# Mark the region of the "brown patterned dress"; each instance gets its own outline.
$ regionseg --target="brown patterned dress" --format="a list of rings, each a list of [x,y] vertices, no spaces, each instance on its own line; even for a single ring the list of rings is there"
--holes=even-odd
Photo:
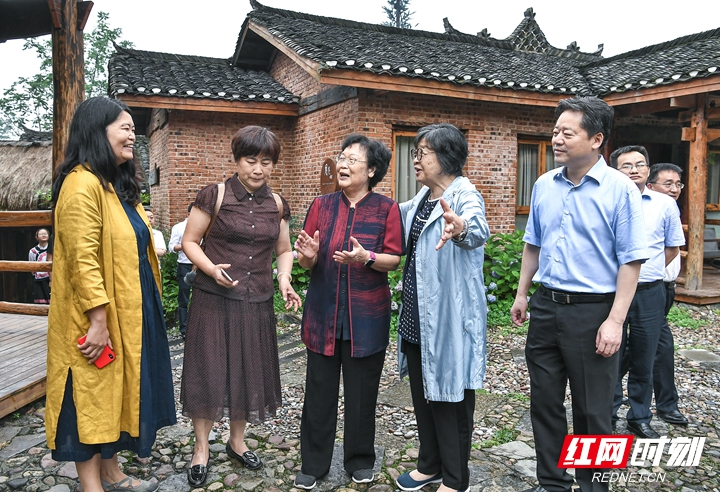
[[[255,193],[248,193],[236,175],[226,181],[223,201],[206,243],[205,252],[211,262],[232,264],[226,271],[239,284],[229,289],[220,286],[211,278],[199,270],[194,285],[188,321],[180,399],[184,416],[214,420],[227,416],[232,420],[262,421],[273,415],[281,404],[281,394],[275,316],[273,306],[274,288],[272,266],[274,248],[280,232],[280,214],[271,190],[266,184]],[[219,193],[217,184],[201,189],[194,205],[211,216]],[[290,220],[290,208],[283,198],[283,219]]]

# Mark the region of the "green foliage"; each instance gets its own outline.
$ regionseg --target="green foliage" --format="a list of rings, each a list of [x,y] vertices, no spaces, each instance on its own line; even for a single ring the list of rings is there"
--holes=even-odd
[[[391,291],[391,316],[390,337],[391,341],[397,338],[398,321],[399,317],[400,307],[402,299],[402,281],[405,262],[405,257],[402,257],[400,264],[396,270],[388,272],[388,278]]]
[[[497,446],[510,442],[514,441],[519,434],[519,432],[511,427],[502,427],[494,432],[493,437],[489,439],[481,441],[479,445],[481,448],[485,448]]]
[[[148,206],[150,205],[151,195],[150,193],[149,193],[144,192],[140,193],[141,202],[144,206]]]
[[[26,127],[39,131],[52,131],[53,119],[53,94],[54,90],[52,72],[52,42],[50,37],[27,38],[22,50],[34,50],[40,63],[39,72],[31,77],[19,77],[0,99],[0,137],[5,138],[22,133],[22,128]],[[98,23],[92,32],[84,33],[85,59],[85,80],[86,98],[107,94],[107,67],[110,56],[115,52],[113,44],[122,34],[121,28],[111,29],[108,25],[109,14],[98,11]],[[121,41],[119,45],[126,48],[131,48],[133,43]]]
[[[167,252],[162,259],[162,301],[164,314],[168,331],[177,325],[177,309],[178,305],[177,298],[178,294],[177,271],[177,253],[173,252]]]
[[[703,327],[705,324],[702,320],[696,319],[692,316],[692,312],[685,308],[682,308],[674,305],[670,310],[667,316],[668,322],[677,327],[683,328],[696,329]]]
[[[383,22],[382,25],[397,27],[399,28],[412,29],[413,27],[411,19],[415,12],[410,12],[409,8],[410,0],[387,0],[387,5],[382,7],[388,20]]]
[[[523,250],[525,244],[522,239],[524,231],[517,231],[507,234],[496,234],[490,237],[485,246],[484,279],[487,290],[486,294],[488,303],[488,327],[513,327],[510,315],[510,310],[514,301],[519,282]],[[537,285],[531,285],[529,296],[536,290]]]
[[[36,191],[35,195],[38,199],[38,209],[50,209],[51,205],[52,197],[52,189],[49,187]]]
[[[520,402],[528,402],[530,401],[530,397],[523,393],[510,393],[507,395],[509,400]]]

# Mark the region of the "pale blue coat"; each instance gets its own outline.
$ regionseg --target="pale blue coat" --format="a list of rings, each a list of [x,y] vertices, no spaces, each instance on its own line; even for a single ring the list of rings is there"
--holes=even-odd
[[[416,243],[416,272],[421,341],[422,372],[425,399],[433,401],[458,402],[464,400],[464,389],[482,389],[486,363],[486,323],[487,311],[483,273],[484,245],[490,234],[485,215],[484,200],[473,184],[466,178],[458,176],[444,192],[443,197],[453,211],[468,222],[468,235],[462,243],[448,241],[439,251],[435,250],[445,226],[441,204],[435,207]],[[400,205],[401,218],[405,227],[407,242],[417,208],[430,189],[424,186],[413,199]],[[399,346],[399,368],[401,378],[407,375],[407,360]],[[403,342],[399,335],[399,345]]]

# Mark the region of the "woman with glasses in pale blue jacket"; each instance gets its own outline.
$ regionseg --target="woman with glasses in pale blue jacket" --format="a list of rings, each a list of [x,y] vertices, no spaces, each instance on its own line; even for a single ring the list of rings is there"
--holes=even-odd
[[[485,373],[486,345],[486,306],[483,277],[484,245],[490,234],[482,196],[462,173],[468,154],[468,146],[464,135],[453,125],[441,122],[419,129],[412,152],[417,181],[424,185],[414,198],[400,205],[401,217],[405,226],[407,253],[403,281],[403,303],[399,323],[399,357],[401,376],[409,375],[420,443],[418,468],[401,476],[396,481],[401,490],[418,490],[430,483],[441,483],[438,492],[463,491],[469,487],[468,463],[470,452],[476,389],[482,388]]]

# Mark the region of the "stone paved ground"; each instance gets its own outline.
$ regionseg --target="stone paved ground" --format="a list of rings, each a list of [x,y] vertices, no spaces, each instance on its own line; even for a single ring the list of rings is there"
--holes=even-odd
[[[472,492],[496,492],[522,490],[534,484],[535,459],[529,413],[529,384],[523,352],[524,335],[497,329],[489,332],[486,389],[477,394],[472,456],[470,464]],[[718,329],[720,318],[714,309],[694,308],[690,314],[703,325],[693,329],[675,328],[677,355],[677,383],[681,398],[681,410],[692,420],[688,428],[670,426],[657,419],[651,423],[659,433],[671,437],[706,437],[703,456],[698,467],[679,467],[651,466],[631,466],[621,471],[634,473],[632,481],[614,484],[613,490],[650,491],[720,491],[720,408],[720,373]],[[246,470],[226,455],[224,449],[229,430],[227,421],[217,422],[212,434],[212,457],[208,482],[201,490],[214,491],[227,490],[269,492],[296,492],[291,483],[300,466],[299,443],[299,422],[303,396],[304,352],[299,340],[297,325],[291,323],[278,328],[284,404],[276,417],[260,425],[249,426],[247,443],[264,459],[265,466],[259,472]],[[416,466],[418,443],[408,384],[398,379],[395,350],[392,346],[388,353],[381,385],[376,422],[377,478],[373,484],[354,484],[341,467],[343,418],[339,421],[338,440],[331,473],[319,482],[315,490],[387,492],[396,490],[393,479]],[[45,401],[41,400],[0,421],[0,492],[13,490],[67,492],[78,488],[74,464],[53,462],[46,446],[42,417]],[[128,453],[121,456],[125,472],[158,482],[162,491],[190,491],[185,474],[192,455],[193,437],[188,419],[182,416],[178,405],[179,424],[161,431],[151,458],[140,459]],[[178,384],[182,367],[182,344],[180,340],[172,340],[174,376]],[[438,486],[432,485],[423,489],[433,491]],[[618,431],[623,434],[624,424],[622,420]]]

